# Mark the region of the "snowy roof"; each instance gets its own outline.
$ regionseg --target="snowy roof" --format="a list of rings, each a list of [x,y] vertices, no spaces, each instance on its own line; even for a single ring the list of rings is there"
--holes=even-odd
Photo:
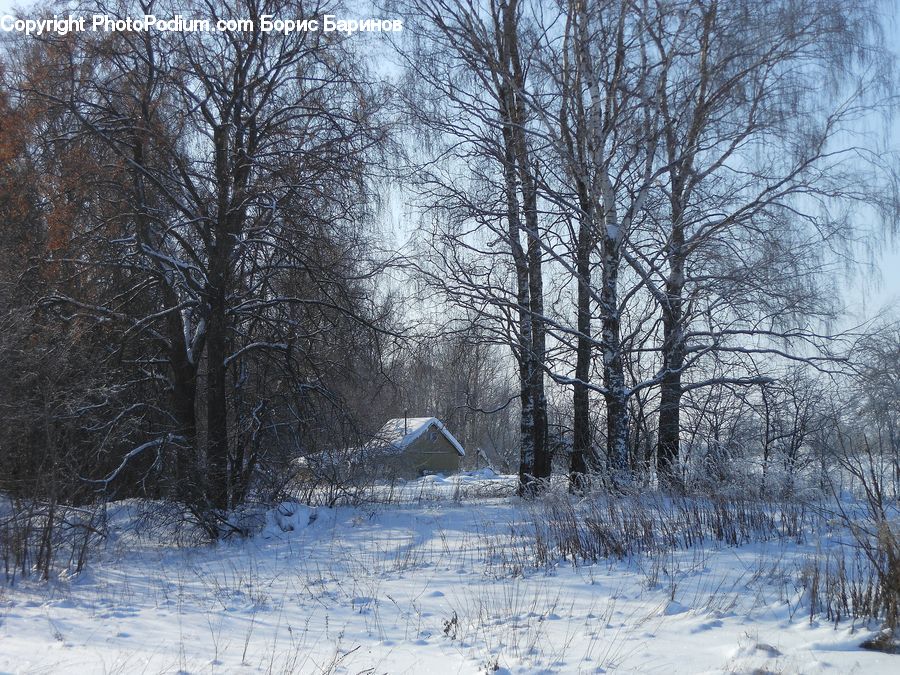
[[[461,457],[466,455],[462,446],[449,431],[440,420],[434,417],[417,417],[415,418],[397,418],[389,420],[376,435],[376,441],[384,443],[401,450],[405,448],[433,427],[440,431]]]

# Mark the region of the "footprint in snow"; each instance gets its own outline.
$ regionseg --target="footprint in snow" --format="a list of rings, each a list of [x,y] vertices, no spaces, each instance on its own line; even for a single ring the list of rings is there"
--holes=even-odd
[[[706,622],[699,625],[691,630],[691,633],[697,633],[721,627],[723,624],[723,622],[717,619],[712,621]]]
[[[675,601],[669,601],[666,606],[662,612],[662,614],[668,616],[675,615],[687,612],[691,609]]]

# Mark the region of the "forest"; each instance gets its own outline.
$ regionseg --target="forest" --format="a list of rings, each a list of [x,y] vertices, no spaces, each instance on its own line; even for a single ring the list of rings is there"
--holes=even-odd
[[[673,497],[732,494],[743,498],[842,501],[843,489],[857,489],[872,518],[864,535],[853,529],[882,586],[869,615],[898,618],[900,590],[900,317],[895,306],[867,307],[864,299],[879,285],[878,256],[894,247],[900,221],[900,158],[897,20],[890,3],[873,0],[402,0],[344,6],[325,0],[89,0],[40,3],[28,17],[102,14],[121,19],[146,15],[256,22],[251,31],[97,30],[0,34],[0,553],[7,579],[83,567],[106,536],[108,507],[130,499],[207,543],[250,535],[243,513],[329,490],[332,504],[358,502],[384,481],[322,475],[298,487],[296,460],[339,449],[355,453],[390,417],[439,417],[467,449],[466,467],[515,476],[513,498],[537,504],[549,494],[629,500],[642,493]],[[402,31],[261,31],[259,17],[313,18],[402,19]]]

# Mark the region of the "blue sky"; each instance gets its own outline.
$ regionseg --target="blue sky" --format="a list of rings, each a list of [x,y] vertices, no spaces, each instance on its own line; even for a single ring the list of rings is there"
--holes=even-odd
[[[845,293],[848,307],[857,319],[868,318],[880,315],[888,304],[894,304],[896,311],[900,312],[900,224],[896,224],[894,237],[886,237],[882,245],[878,247],[879,254],[874,262],[880,273],[877,278],[857,274],[855,279],[844,283]],[[900,27],[897,15],[887,20],[891,23],[884,28],[890,44],[896,53],[900,56]],[[0,0],[0,14],[6,14],[14,7],[31,6],[37,3],[14,0]],[[900,151],[900,119],[894,123],[894,141],[891,145]]]

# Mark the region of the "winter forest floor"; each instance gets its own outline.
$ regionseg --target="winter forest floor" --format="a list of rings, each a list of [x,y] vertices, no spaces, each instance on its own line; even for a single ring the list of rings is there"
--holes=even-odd
[[[174,546],[164,532],[136,524],[132,504],[113,505],[110,512],[111,536],[83,574],[46,583],[25,580],[0,588],[0,673],[480,673],[587,673],[612,671],[626,673],[900,673],[900,657],[859,648],[878,626],[845,618],[837,623],[809,613],[809,588],[803,582],[810,561],[834,544],[835,532],[821,530],[734,545],[708,539],[688,547],[574,562],[558,554],[536,522],[541,506],[511,497],[459,497],[454,479],[420,480],[410,493],[419,497],[357,507],[315,508],[292,503],[266,515],[266,524],[251,538],[202,547]],[[483,482],[506,487],[512,478],[497,477]]]

